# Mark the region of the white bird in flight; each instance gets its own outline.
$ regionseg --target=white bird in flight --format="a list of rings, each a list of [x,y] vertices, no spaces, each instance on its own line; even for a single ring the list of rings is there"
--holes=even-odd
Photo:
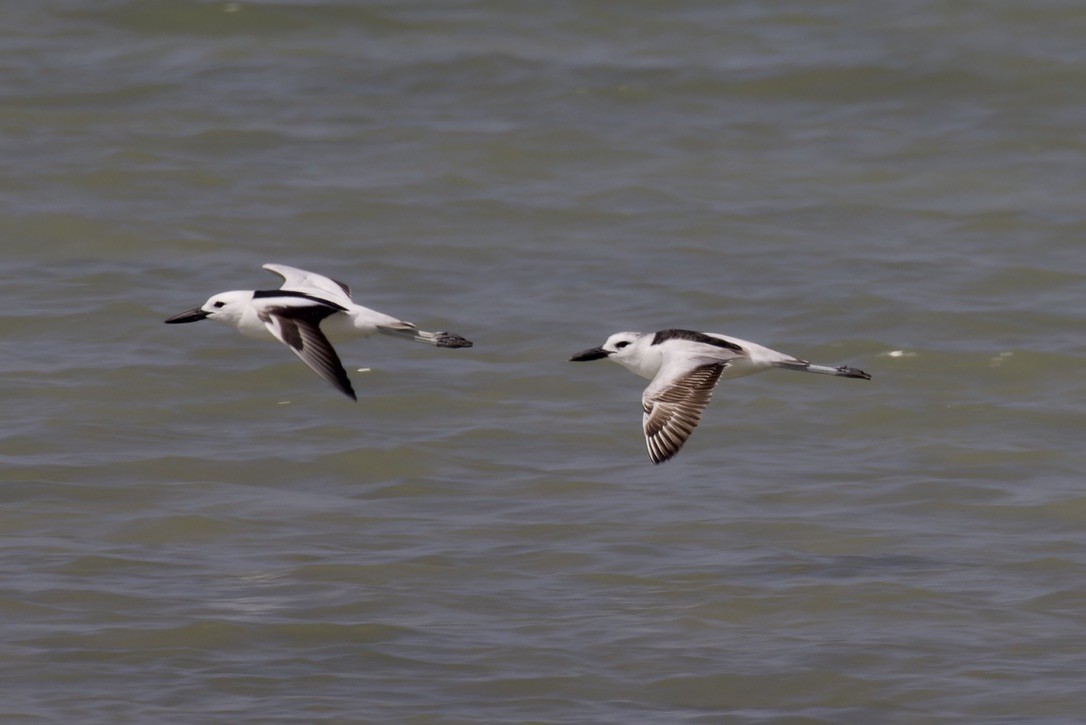
[[[446,348],[471,347],[473,343],[460,336],[445,332],[429,332],[418,329],[415,325],[354,303],[348,285],[321,275],[281,264],[264,264],[264,268],[282,277],[284,281],[279,290],[240,290],[223,292],[210,297],[204,305],[172,316],[164,321],[171,324],[192,322],[208,319],[233,327],[247,337],[278,340],[288,347],[307,365],[336,389],[353,399],[357,398],[340,360],[327,336],[339,339],[369,336],[376,333]]]
[[[679,451],[697,426],[719,380],[736,378],[775,368],[870,380],[869,374],[851,367],[817,365],[748,341],[719,334],[668,328],[655,333],[623,332],[611,335],[602,346],[583,351],[571,357],[570,361],[588,361],[608,358],[640,376],[652,380],[642,395],[644,433],[650,459],[656,464],[667,461]]]

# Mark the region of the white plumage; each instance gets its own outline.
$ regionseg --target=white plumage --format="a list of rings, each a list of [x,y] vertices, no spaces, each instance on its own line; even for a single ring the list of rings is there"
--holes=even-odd
[[[587,361],[608,358],[640,376],[652,380],[642,395],[644,432],[650,459],[657,464],[669,460],[679,451],[698,424],[718,381],[750,375],[773,368],[778,368],[870,380],[870,375],[853,367],[817,365],[748,341],[719,334],[669,328],[655,333],[624,332],[611,335],[603,345],[574,355],[571,361]]]
[[[223,292],[211,297],[201,306],[170,317],[164,322],[174,324],[209,319],[233,327],[247,337],[279,340],[284,344],[314,371],[338,390],[352,399],[358,399],[329,338],[344,339],[369,336],[377,333],[441,347],[459,348],[473,346],[465,338],[445,332],[427,332],[410,323],[354,303],[348,286],[325,276],[281,264],[265,264],[264,268],[282,277],[284,281],[279,290],[239,290]]]

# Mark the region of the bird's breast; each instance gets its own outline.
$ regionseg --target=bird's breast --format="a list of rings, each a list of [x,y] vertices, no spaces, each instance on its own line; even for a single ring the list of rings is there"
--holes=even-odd
[[[661,361],[659,358],[650,360],[615,360],[621,365],[636,375],[649,380],[653,379],[659,371],[661,367]]]
[[[271,339],[275,340],[274,336],[265,324],[254,315],[252,320],[247,319],[243,320],[237,327],[238,331],[247,338],[264,340]]]

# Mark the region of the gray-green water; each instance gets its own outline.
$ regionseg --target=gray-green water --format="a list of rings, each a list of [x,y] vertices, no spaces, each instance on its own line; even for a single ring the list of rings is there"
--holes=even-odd
[[[1086,483],[1083,316],[1086,276],[1086,14],[1073,2],[426,2],[53,2],[8,3],[0,33],[0,391],[0,720],[13,723],[404,722],[418,723],[1079,722],[1086,705]],[[361,401],[342,399],[280,346],[247,340],[213,323],[172,328],[161,321],[223,289],[274,287],[267,260],[314,269],[348,281],[363,304],[476,340],[472,350],[447,351],[378,338],[339,345]],[[872,383],[775,372],[722,385],[700,428],[674,462],[651,466],[639,431],[641,381],[615,365],[565,362],[615,331],[675,326],[725,332],[823,363],[846,363],[872,372]]]

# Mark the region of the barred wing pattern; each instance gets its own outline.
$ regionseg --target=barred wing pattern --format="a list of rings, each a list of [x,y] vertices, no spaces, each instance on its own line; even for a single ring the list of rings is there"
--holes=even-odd
[[[679,451],[699,423],[702,413],[711,400],[713,390],[728,362],[718,362],[700,366],[681,377],[658,387],[655,381],[647,388],[643,397],[643,425],[649,455],[654,464],[660,464],[670,459]]]

